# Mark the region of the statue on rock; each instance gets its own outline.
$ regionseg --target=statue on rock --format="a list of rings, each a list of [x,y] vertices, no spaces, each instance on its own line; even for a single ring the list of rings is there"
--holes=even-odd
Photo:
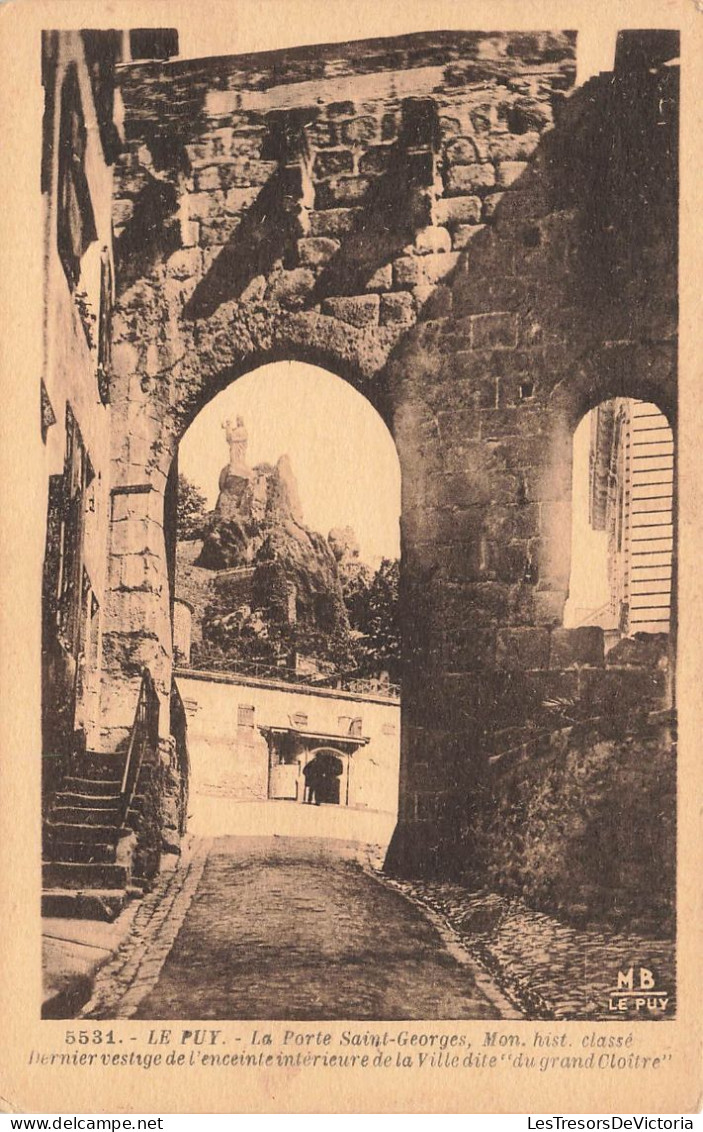
[[[219,517],[227,519],[241,519],[250,517],[252,508],[252,485],[257,473],[246,464],[246,453],[248,441],[248,434],[242,417],[238,416],[235,423],[228,419],[222,424],[230,451],[230,461],[222,470],[219,477],[219,494],[215,509]]]
[[[222,470],[220,477],[220,490],[223,490],[224,485],[229,477],[249,480],[254,477],[254,471],[246,464],[246,453],[248,442],[248,433],[241,416],[237,416],[235,424],[229,419],[224,422],[222,426],[225,431],[226,438],[230,451],[230,461],[228,466]]]

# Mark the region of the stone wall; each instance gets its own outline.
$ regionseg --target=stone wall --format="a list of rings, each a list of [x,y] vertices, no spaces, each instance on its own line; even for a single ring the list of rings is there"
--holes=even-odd
[[[129,151],[122,162],[115,204],[119,305],[114,324],[113,447],[116,506],[111,577],[115,602],[106,651],[105,742],[115,744],[123,727],[120,686],[147,656],[165,698],[170,685],[171,647],[162,524],[165,480],[180,438],[200,408],[239,375],[271,360],[298,359],[319,364],[355,384],[378,408],[394,434],[402,470],[402,592],[405,654],[400,823],[390,859],[399,867],[418,869],[453,856],[461,823],[455,807],[484,780],[501,730],[528,725],[534,698],[571,689],[600,717],[621,708],[603,668],[580,655],[590,640],[560,630],[569,577],[572,433],[582,414],[602,399],[628,395],[655,402],[676,425],[676,215],[677,69],[660,64],[678,53],[669,33],[632,33],[620,38],[615,76],[601,75],[573,93],[574,37],[571,33],[432,34],[247,57],[129,67],[121,73]],[[585,673],[575,681],[568,658],[575,649]],[[506,695],[513,705],[511,721],[502,722]]]
[[[676,825],[676,787],[675,746],[670,717],[654,712],[625,732],[608,717],[568,726],[527,743],[513,754],[512,765],[498,768],[484,785],[485,796],[472,809],[463,859],[471,862],[468,875],[473,883],[525,898],[532,907],[556,913],[575,923],[608,920],[614,929],[651,931],[671,935],[675,929]]]
[[[487,886],[526,897],[531,905],[575,919],[608,918],[619,926],[636,918],[669,932],[674,924],[676,792],[675,719],[669,710],[671,669],[667,637],[646,635],[624,640],[604,656],[602,629],[554,630],[549,653],[525,658],[523,668],[476,674],[472,696],[483,764],[454,796],[448,796],[438,822],[437,856],[425,858],[426,871],[453,875],[478,887]]]

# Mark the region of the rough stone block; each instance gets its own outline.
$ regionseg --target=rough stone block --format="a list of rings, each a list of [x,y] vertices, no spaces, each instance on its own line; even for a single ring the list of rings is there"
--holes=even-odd
[[[117,190],[119,196],[126,196],[137,197],[144,189],[150,181],[150,177],[146,169],[139,165],[134,168],[129,170],[123,169],[117,169]]]
[[[550,643],[550,631],[545,628],[523,627],[499,630],[497,634],[496,651],[496,667],[512,670],[544,669],[549,667]]]
[[[408,326],[413,324],[415,320],[415,303],[412,295],[406,291],[381,295],[380,308],[380,325],[403,325]]]
[[[273,161],[264,161],[253,159],[240,159],[240,160],[220,166],[220,178],[223,188],[256,186],[260,187],[268,181],[277,168],[277,163]]]
[[[180,227],[181,243],[184,248],[196,247],[199,243],[200,231],[198,222],[191,220],[181,219]]]
[[[281,272],[271,283],[269,289],[269,296],[271,300],[291,309],[298,309],[304,306],[315,285],[315,273],[307,267],[301,267]]]
[[[128,198],[113,200],[112,213],[113,222],[116,227],[124,226],[132,217],[134,210],[134,201]]]
[[[162,531],[163,513],[163,500],[159,493],[152,490],[144,492],[125,492],[112,490],[112,519],[114,523],[126,521],[150,519],[152,523],[149,529],[154,540],[154,544],[151,549],[156,553],[163,553],[163,535]]]
[[[477,196],[471,195],[449,198],[444,198],[437,200],[434,206],[434,215],[437,223],[441,225],[468,224],[477,224],[481,221],[482,200]]]
[[[462,126],[461,122],[458,118],[447,115],[440,115],[439,123],[442,139],[452,139],[462,135]]]
[[[331,298],[327,299],[323,302],[323,313],[339,319],[350,324],[361,328],[378,324],[379,319],[380,303],[379,296],[374,294],[360,296]]]
[[[336,146],[338,142],[338,132],[336,124],[323,120],[319,120],[306,127],[306,134],[313,149],[323,148]]]
[[[136,346],[126,341],[121,341],[113,345],[112,350],[112,369],[114,374],[118,376],[127,376],[137,372],[139,367],[139,355]]]
[[[111,552],[114,556],[142,554],[147,552],[155,558],[163,547],[163,533],[160,527],[150,518],[143,517],[129,522],[114,522],[111,529]]]
[[[544,625],[560,625],[563,619],[565,602],[567,597],[566,591],[545,591],[537,590],[534,594],[534,615],[537,622]]]
[[[553,628],[551,640],[550,667],[556,669],[564,669],[576,666],[601,666],[604,662],[604,634],[601,627],[562,628]]]
[[[167,262],[167,269],[170,275],[181,280],[196,276],[200,273],[202,264],[202,254],[199,247],[192,247],[178,250],[170,256]]]
[[[329,118],[342,118],[347,117],[355,113],[356,108],[353,102],[349,100],[330,102],[326,108]]]
[[[230,188],[224,195],[224,202],[223,206],[225,211],[238,214],[246,211],[255,201],[259,193],[258,187],[252,187],[250,188]]]
[[[367,176],[348,176],[333,179],[317,184],[315,192],[315,208],[320,209],[356,206],[366,201],[372,183]]]
[[[424,274],[430,283],[436,283],[444,279],[455,270],[459,263],[461,258],[459,253],[453,252],[447,252],[439,254],[435,253],[422,255],[422,263]]]
[[[381,137],[382,141],[386,141],[395,140],[398,134],[400,123],[399,114],[392,112],[388,112],[383,115],[381,123]]]
[[[502,202],[505,198],[505,192],[495,192],[484,198],[483,205],[483,219],[488,221],[493,219],[500,207]]]
[[[585,667],[580,673],[579,687],[581,700],[585,710],[595,715],[601,715],[626,724],[628,714],[633,713],[640,715],[646,711],[663,710],[671,706],[667,672],[660,669]]]
[[[658,634],[638,634],[633,638],[623,638],[607,653],[606,662],[609,666],[659,667],[664,669],[668,668],[668,657],[670,645],[669,635],[664,633]]]
[[[484,230],[485,225],[471,224],[460,224],[452,230],[452,249],[456,251],[465,249],[469,247],[472,241],[480,232]]]
[[[539,529],[539,505],[535,503],[528,503],[520,504],[514,503],[495,506],[490,509],[486,522],[486,533],[488,537],[498,539],[506,543],[514,539],[529,539],[537,536]]]
[[[254,277],[241,293],[240,297],[240,301],[244,303],[253,303],[262,301],[265,295],[268,284],[265,275],[260,275]]]
[[[365,285],[365,291],[377,291],[379,292],[391,290],[393,283],[393,271],[392,264],[389,263],[381,267],[374,272]]]
[[[446,176],[446,196],[459,196],[473,193],[478,189],[492,188],[496,183],[494,167],[490,164],[451,165]]]
[[[394,261],[393,268],[394,279],[397,287],[402,288],[411,288],[423,283],[427,282],[422,260],[418,257],[412,256],[404,256]]]
[[[189,216],[193,219],[201,220],[221,214],[224,201],[224,194],[220,193],[216,193],[198,192],[189,194],[187,198],[187,207]]]
[[[476,349],[513,349],[517,347],[518,337],[518,319],[516,314],[511,312],[496,312],[469,316],[471,348]]]
[[[395,147],[391,145],[371,146],[360,158],[359,163],[359,169],[361,173],[366,173],[374,175],[385,173],[391,166],[396,155]]]
[[[378,124],[375,118],[368,116],[361,116],[342,123],[341,130],[342,139],[345,144],[355,146],[366,145],[375,140],[378,134]]]
[[[430,226],[417,232],[415,240],[415,250],[420,254],[451,252],[452,243],[450,234],[446,228],[438,226]]]
[[[514,539],[509,542],[501,540],[487,540],[485,554],[488,573],[501,582],[520,584],[528,581],[534,570],[529,549],[528,539]]]
[[[330,149],[317,154],[314,164],[314,176],[318,178],[326,178],[353,172],[354,164],[352,151],[344,149]]]
[[[512,161],[501,161],[497,167],[497,183],[500,187],[505,188],[509,187],[519,180],[529,167],[528,162]]]
[[[197,192],[207,192],[221,189],[220,170],[220,166],[216,165],[211,165],[196,170],[194,177],[194,181]]]
[[[441,283],[413,288],[413,294],[418,304],[422,304],[423,319],[427,321],[445,319],[451,316],[453,305],[453,296],[451,286]]]
[[[540,132],[552,123],[552,116],[549,104],[532,98],[521,98],[511,106],[507,115],[507,125],[510,132],[514,134],[522,135],[529,132]]]
[[[200,222],[200,247],[204,248],[223,245],[227,243],[238,227],[241,219],[235,216],[230,217],[211,218]]]
[[[339,241],[324,237],[312,237],[298,240],[298,255],[301,264],[307,266],[318,266],[326,263],[338,252],[340,245]]]
[[[348,234],[356,228],[363,213],[360,208],[340,208],[321,211],[312,211],[309,216],[310,224],[310,235],[317,236],[341,237]]]
[[[131,554],[122,557],[120,561],[120,586],[125,589],[132,590],[148,589],[157,592],[159,588],[159,575],[147,554]]]
[[[541,140],[538,132],[528,132],[520,135],[508,134],[491,138],[488,144],[491,159],[495,161],[528,161]]]
[[[446,151],[446,158],[451,164],[462,165],[470,165],[480,162],[480,155],[477,143],[474,138],[464,137],[460,137],[448,145]]]
[[[496,638],[494,629],[475,629],[470,631],[464,630],[447,631],[441,636],[440,651],[443,663],[456,672],[479,670],[493,667],[496,650]],[[470,610],[466,612],[470,617]]]

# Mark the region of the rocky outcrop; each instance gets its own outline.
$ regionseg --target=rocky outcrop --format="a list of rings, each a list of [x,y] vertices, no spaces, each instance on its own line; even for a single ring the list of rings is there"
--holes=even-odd
[[[305,525],[296,479],[288,455],[281,456],[276,465],[260,464],[250,469],[245,463],[246,431],[240,418],[235,429],[227,422],[231,461],[220,473],[218,500],[207,526],[198,558],[187,567],[189,598],[196,607],[194,621],[201,623],[202,645],[207,653],[209,644],[222,652],[222,659],[269,655],[269,659],[297,650],[328,659],[349,641],[350,631],[339,566],[344,555],[359,558],[354,532],[346,530],[345,552]],[[207,594],[207,607],[193,598],[193,577],[196,573],[203,595]],[[211,585],[203,587],[202,577],[211,577]]]

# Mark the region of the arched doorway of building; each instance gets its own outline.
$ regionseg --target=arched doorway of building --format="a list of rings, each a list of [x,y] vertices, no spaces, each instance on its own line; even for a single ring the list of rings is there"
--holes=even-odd
[[[400,471],[394,442],[383,420],[365,397],[330,372],[300,363],[274,363],[242,376],[205,405],[181,438],[166,497],[166,529],[172,531],[170,549],[174,667],[188,722],[192,772],[191,809],[219,807],[218,829],[228,808],[234,833],[241,803],[303,802],[309,793],[304,770],[313,760],[324,770],[313,800],[354,809],[397,814],[400,740],[400,615],[398,606]]]

